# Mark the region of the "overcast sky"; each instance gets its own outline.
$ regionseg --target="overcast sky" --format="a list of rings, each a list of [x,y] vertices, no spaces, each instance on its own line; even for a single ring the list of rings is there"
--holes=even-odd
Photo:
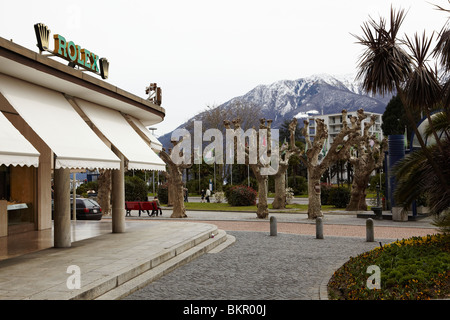
[[[69,1],[42,1],[0,0],[0,36],[37,52],[33,25],[41,21],[50,28],[52,35],[57,33],[108,60],[110,64],[108,82],[141,97],[146,98],[145,89],[151,82],[156,82],[163,90],[163,106],[166,111],[166,119],[156,126],[158,136],[172,130],[208,106],[219,105],[237,96],[241,96],[260,84],[268,84],[281,80],[292,80],[322,73],[341,75],[355,73],[358,58],[363,48],[355,43],[355,39],[350,33],[361,35],[360,25],[370,17],[388,16],[391,5],[409,10],[402,32],[411,35],[424,30],[428,32],[437,31],[447,22],[447,14],[436,10],[432,4],[437,4],[450,9],[449,0],[316,0],[312,1],[294,0],[267,1],[263,0],[185,0]]]

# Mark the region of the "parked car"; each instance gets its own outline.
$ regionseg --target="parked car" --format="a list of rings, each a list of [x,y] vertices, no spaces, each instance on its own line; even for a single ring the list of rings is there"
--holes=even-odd
[[[76,198],[76,220],[102,220],[102,210],[99,204],[95,200],[87,198]],[[72,197],[70,200],[71,204],[70,214],[72,217],[72,206],[73,202]],[[53,218],[54,201],[52,198],[52,220]]]
[[[102,210],[100,206],[95,200],[87,198],[76,198],[76,219],[79,220],[101,220],[102,218]],[[71,202],[72,204],[72,200],[71,198]]]

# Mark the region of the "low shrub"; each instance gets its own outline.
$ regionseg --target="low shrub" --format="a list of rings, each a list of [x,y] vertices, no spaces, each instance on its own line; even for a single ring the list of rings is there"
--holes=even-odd
[[[415,300],[438,299],[449,297],[450,291],[450,247],[449,236],[444,234],[437,234],[423,237],[414,237],[398,241],[378,247],[370,251],[351,258],[339,269],[334,274],[328,285],[330,296],[335,299],[368,300],[380,299],[397,300]],[[367,271],[368,267],[373,265],[378,266],[381,274],[380,289],[367,289],[367,282],[369,275]]]
[[[351,197],[351,191],[346,187],[334,187],[327,185],[321,185],[321,205],[332,205],[338,208],[345,208],[349,202]]]
[[[256,205],[257,192],[253,189],[249,187],[241,185],[234,186],[225,189],[225,196],[228,203],[232,206],[247,206]]]
[[[146,182],[137,176],[125,176],[125,200],[128,201],[147,201],[148,199],[148,187],[146,183]]]
[[[321,204],[324,205],[330,205],[331,199],[331,197],[330,196],[332,187],[329,185],[321,185]]]
[[[289,176],[288,179],[288,186],[293,189],[294,194],[297,195],[307,194],[308,188],[307,180],[305,177],[301,176],[297,176],[293,177],[294,176]]]
[[[158,200],[163,204],[168,204],[168,183],[164,183],[164,184],[158,186],[157,193],[158,197]]]
[[[339,187],[337,188],[332,188],[329,197],[330,205],[334,205],[337,208],[346,208],[347,205],[350,201],[351,195],[351,193],[349,189],[345,187]]]
[[[93,191],[98,192],[98,181],[89,181],[91,182],[84,183],[79,186],[76,190],[76,194],[80,195],[85,194],[90,190],[95,190]]]

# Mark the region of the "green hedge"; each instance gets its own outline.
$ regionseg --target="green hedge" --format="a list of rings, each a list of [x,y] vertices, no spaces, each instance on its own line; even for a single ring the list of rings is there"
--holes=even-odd
[[[163,183],[165,184],[160,185],[157,190],[158,200],[163,204],[168,204],[168,183]]]
[[[225,196],[229,205],[233,206],[247,206],[256,205],[257,192],[253,189],[249,187],[241,185],[233,186],[228,188],[224,188],[225,190]]]
[[[136,176],[125,176],[125,201],[147,201],[148,199],[148,187],[145,181],[144,181],[140,178]]]
[[[321,187],[321,205],[332,205],[338,208],[345,208],[349,202],[351,197],[350,190],[346,187],[334,187],[323,185]]]

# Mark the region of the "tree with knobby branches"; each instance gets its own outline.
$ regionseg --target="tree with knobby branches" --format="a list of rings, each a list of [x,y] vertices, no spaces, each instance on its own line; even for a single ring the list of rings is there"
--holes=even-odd
[[[275,193],[274,200],[272,204],[273,209],[286,209],[286,172],[289,166],[289,161],[292,156],[296,155],[300,157],[303,155],[303,151],[298,147],[296,146],[295,141],[297,125],[298,122],[296,118],[293,118],[288,127],[290,135],[289,144],[288,142],[284,142],[280,149],[279,168],[277,172],[274,176],[275,188]]]
[[[248,144],[244,142],[245,136],[242,128],[241,127],[241,120],[238,118],[232,121],[225,120],[224,125],[227,130],[227,143],[231,143],[228,140],[230,136],[233,136],[233,154],[238,158],[240,153],[244,155],[245,164],[250,166],[258,183],[258,190],[257,217],[261,219],[266,219],[269,215],[267,199],[268,187],[268,175],[274,173],[270,165],[270,160],[272,152],[272,139],[271,126],[272,120],[260,119],[259,131],[257,132],[253,129],[248,136],[250,140]],[[238,139],[234,144],[234,138]],[[232,123],[234,128],[230,127]],[[227,146],[227,153],[229,152]]]
[[[371,173],[383,165],[384,153],[387,149],[387,140],[385,139],[379,141],[375,135],[370,135],[369,130],[374,124],[376,119],[376,115],[372,115],[370,121],[364,123],[363,134],[357,133],[352,142],[355,147],[350,149],[350,156],[348,160],[354,167],[354,174],[351,192],[351,198],[346,210],[351,211],[367,211],[366,196],[366,189],[368,185]]]
[[[169,204],[173,204],[173,210],[171,218],[183,218],[187,217],[184,202],[184,185],[182,179],[183,174],[183,170],[188,169],[192,167],[192,161],[178,161],[179,159],[183,159],[185,150],[176,149],[169,149],[168,154],[164,147],[160,153],[161,158],[166,164],[168,169],[164,173],[167,179],[168,183],[168,192]],[[172,156],[175,151],[179,150],[179,153],[176,158]],[[175,148],[180,141],[171,141]]]
[[[323,157],[320,161],[319,156],[322,152],[325,143],[328,137],[328,129],[323,119],[315,118],[316,130],[314,140],[312,141],[309,134],[309,120],[304,120],[303,136],[305,137],[307,150],[305,153],[306,157],[300,157],[307,168],[308,176],[308,197],[309,201],[308,210],[308,218],[313,219],[324,216],[321,209],[321,201],[320,197],[321,191],[321,187],[320,180],[325,171],[329,168],[330,164],[340,160],[348,159],[348,154],[354,138],[361,129],[361,123],[366,116],[361,108],[357,113],[357,115],[350,118],[351,125],[349,126],[347,120],[347,110],[342,110],[342,120],[343,128],[334,139],[327,153]]]

